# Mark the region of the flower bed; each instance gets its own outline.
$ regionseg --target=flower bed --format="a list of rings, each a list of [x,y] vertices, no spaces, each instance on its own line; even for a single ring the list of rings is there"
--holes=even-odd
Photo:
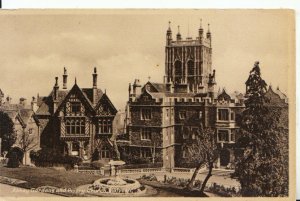
[[[206,192],[210,192],[221,196],[224,197],[236,197],[240,196],[240,189],[236,189],[235,187],[226,187],[222,185],[219,185],[215,183],[206,186],[205,189]],[[164,180],[165,181],[158,181],[155,175],[144,175],[140,178],[148,181],[157,181],[160,183],[164,184],[168,184],[169,186],[173,186],[177,187],[184,188],[187,186],[190,181],[190,179],[181,178],[173,177],[169,177],[165,175]],[[199,190],[201,188],[202,184],[203,181],[199,180],[195,180],[194,185],[195,190]]]

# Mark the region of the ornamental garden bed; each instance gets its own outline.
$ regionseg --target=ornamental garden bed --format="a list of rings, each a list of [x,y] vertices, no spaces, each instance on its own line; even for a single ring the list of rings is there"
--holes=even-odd
[[[208,195],[218,197],[218,196],[227,197],[239,197],[240,195],[240,189],[237,189],[233,187],[227,187],[215,183],[211,184],[207,184],[205,188],[205,193],[201,194],[199,190],[202,184],[202,181],[198,180],[195,181],[194,185],[194,189],[191,191],[185,188],[189,182],[191,180],[185,178],[169,177],[165,175],[164,181],[158,181],[158,180],[155,175],[151,174],[153,175],[143,175],[139,180],[142,184],[151,186],[166,190],[168,191],[177,193],[184,196],[191,197],[208,197]]]

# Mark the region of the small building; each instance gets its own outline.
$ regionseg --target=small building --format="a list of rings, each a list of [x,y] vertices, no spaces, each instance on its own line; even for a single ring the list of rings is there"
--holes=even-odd
[[[30,151],[36,151],[40,149],[40,131],[39,122],[35,115],[35,114],[30,105],[27,105],[26,98],[20,98],[19,104],[11,104],[11,98],[7,97],[6,101],[0,107],[0,111],[6,114],[13,124],[13,132],[15,133],[16,137],[15,143],[12,146],[12,148],[15,148],[24,153],[23,162],[24,165],[31,165],[30,155]],[[8,149],[4,151],[9,151]]]

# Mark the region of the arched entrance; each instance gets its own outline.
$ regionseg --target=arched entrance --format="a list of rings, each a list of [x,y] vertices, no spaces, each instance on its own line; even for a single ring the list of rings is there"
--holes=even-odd
[[[220,158],[220,166],[227,166],[229,164],[230,160],[230,151],[227,149],[223,149],[222,151],[221,149]]]

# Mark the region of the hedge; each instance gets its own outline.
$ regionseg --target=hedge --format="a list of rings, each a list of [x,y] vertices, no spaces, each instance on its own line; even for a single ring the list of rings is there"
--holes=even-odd
[[[38,151],[31,151],[30,154],[31,159],[35,164],[37,166],[52,166],[55,164],[67,164],[72,166],[73,167],[76,163],[77,165],[79,164],[83,161],[82,160],[81,158],[76,156],[62,155],[62,154],[51,149],[42,149]]]

